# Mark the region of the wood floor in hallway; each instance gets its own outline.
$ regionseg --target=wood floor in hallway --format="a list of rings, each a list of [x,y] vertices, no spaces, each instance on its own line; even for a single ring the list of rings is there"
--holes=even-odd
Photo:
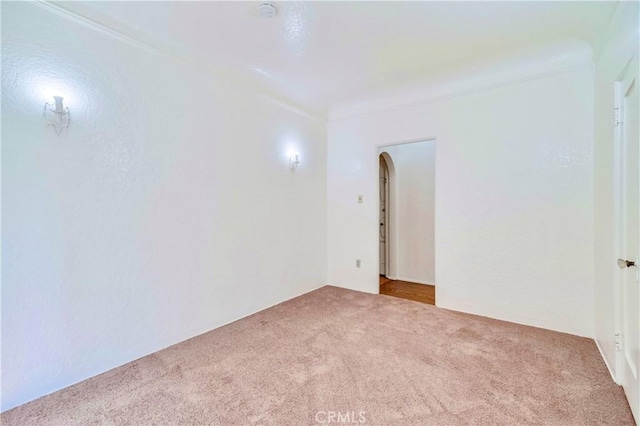
[[[420,302],[435,305],[435,286],[431,285],[421,284],[398,280],[393,280],[381,275],[380,278],[380,294],[392,296]]]

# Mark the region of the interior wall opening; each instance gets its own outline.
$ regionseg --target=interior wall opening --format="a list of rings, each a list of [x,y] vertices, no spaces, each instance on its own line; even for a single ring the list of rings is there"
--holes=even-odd
[[[435,304],[435,172],[436,146],[435,139],[381,147],[378,151],[379,163],[378,183],[379,203],[379,226],[378,230],[380,293]]]

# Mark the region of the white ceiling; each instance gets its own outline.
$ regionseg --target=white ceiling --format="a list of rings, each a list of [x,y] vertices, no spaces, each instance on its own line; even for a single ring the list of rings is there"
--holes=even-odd
[[[64,2],[57,5],[139,40],[216,68],[257,78],[270,90],[309,110],[325,112],[329,105],[379,91],[440,77],[446,74],[561,42],[578,40],[588,43],[598,51],[617,2],[289,2],[275,2],[279,15],[271,20],[258,15],[258,2]]]

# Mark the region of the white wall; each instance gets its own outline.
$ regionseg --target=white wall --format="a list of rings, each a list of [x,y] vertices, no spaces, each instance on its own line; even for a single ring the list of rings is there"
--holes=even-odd
[[[345,116],[344,110],[330,112],[328,131],[328,280],[331,284],[373,293],[378,292],[377,201],[378,147],[386,144],[433,139],[437,139],[436,182],[436,282],[438,286],[437,306],[585,336],[593,336],[593,213],[592,162],[593,79],[591,58],[585,56],[580,66],[500,84],[421,102],[413,102],[374,112],[354,112],[359,115]],[[356,257],[362,259],[362,269],[353,268]],[[356,203],[356,194],[364,194],[365,204]]]
[[[615,281],[618,271],[616,264],[618,253],[614,246],[614,133],[615,83],[621,76],[623,70],[635,53],[637,61],[640,47],[638,42],[640,21],[638,2],[620,2],[610,26],[609,40],[597,61],[595,69],[595,120],[594,143],[594,228],[595,318],[595,338],[606,362],[615,378],[616,366],[614,336],[616,329],[615,310]]]
[[[396,253],[393,257],[396,261],[395,274],[389,278],[427,284],[435,284],[435,235],[434,231],[435,197],[435,161],[436,145],[435,141],[423,141],[421,142],[383,147],[379,151],[388,153],[392,159],[395,172],[391,190],[395,191],[394,204],[391,209],[394,213],[394,221],[390,226],[389,232],[395,235],[393,249]]]
[[[326,130],[324,121],[309,117],[224,81],[216,81],[197,69],[86,28],[27,3],[2,2],[2,411],[326,284]],[[59,137],[43,124],[42,109],[50,89],[60,89],[72,114],[71,126]],[[288,150],[300,151],[301,163],[295,174],[288,171]]]

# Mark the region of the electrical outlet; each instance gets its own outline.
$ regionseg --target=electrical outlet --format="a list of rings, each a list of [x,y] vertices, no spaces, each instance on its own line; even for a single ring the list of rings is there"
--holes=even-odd
[[[361,261],[360,259],[356,259],[356,268],[361,268]]]
[[[357,202],[360,204],[364,203],[363,202],[363,195],[358,195],[357,198]]]

